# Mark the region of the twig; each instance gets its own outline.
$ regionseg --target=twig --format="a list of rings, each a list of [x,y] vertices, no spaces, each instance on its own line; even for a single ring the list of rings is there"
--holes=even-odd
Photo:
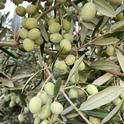
[[[47,65],[44,61],[42,56],[39,55],[39,61],[38,62],[41,67],[44,67],[45,70],[49,76],[50,77],[51,77],[54,82],[55,80],[55,79],[53,75],[49,70]]]
[[[57,4],[51,7],[47,10],[40,14],[37,19],[38,20],[42,17],[46,15],[53,10],[54,10],[58,8],[59,8],[60,4],[57,3]]]
[[[68,102],[72,105],[77,112],[87,124],[92,124],[90,122],[84,115],[73,103],[69,98],[64,91],[63,87],[62,89],[61,87],[61,91],[64,96]]]
[[[19,43],[15,42],[0,42],[0,47],[18,47],[19,45]]]

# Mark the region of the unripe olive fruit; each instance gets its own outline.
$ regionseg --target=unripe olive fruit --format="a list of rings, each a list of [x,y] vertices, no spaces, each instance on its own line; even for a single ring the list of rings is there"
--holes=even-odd
[[[67,31],[71,29],[71,24],[67,19],[63,19],[62,22],[63,29]]]
[[[124,15],[122,11],[121,13],[117,14],[115,18],[117,21],[120,21],[124,19]]]
[[[13,3],[16,5],[20,4],[22,1],[23,0],[13,0]]]
[[[0,10],[5,8],[5,3],[1,1],[0,2]]]
[[[39,124],[49,124],[49,121],[48,120],[44,120]]]
[[[23,114],[19,114],[18,117],[19,122],[24,122],[24,115]]]
[[[32,98],[29,103],[29,109],[32,113],[36,113],[39,112],[40,108],[41,108],[42,102],[40,98],[36,96]]]
[[[34,49],[35,45],[33,41],[31,39],[27,38],[23,41],[23,46],[26,51],[32,51]]]
[[[15,93],[12,93],[11,96],[11,101],[14,101],[15,102],[17,97]]]
[[[31,4],[32,5],[28,5],[26,9],[26,12],[31,15],[35,14],[37,11],[37,7],[35,5]]]
[[[22,6],[18,6],[16,9],[16,11],[17,15],[21,16],[25,16],[26,12],[25,8]]]
[[[90,85],[87,85],[86,90],[90,95],[94,95],[98,93],[98,90],[96,86],[92,84],[88,84]]]
[[[113,100],[114,105],[116,105],[116,106],[120,104],[122,101],[119,97]]]
[[[59,23],[55,22],[54,22],[50,24],[49,27],[49,32],[51,33],[55,33],[59,32],[61,27]]]
[[[63,50],[63,52],[67,52],[71,51],[72,46],[71,45],[71,44],[68,40],[64,39],[60,42],[60,46]]]
[[[108,56],[112,56],[114,53],[114,46],[110,45],[108,47],[107,45],[106,53]]]
[[[49,97],[46,92],[43,91],[39,93],[38,96],[38,98],[39,96],[42,101],[42,104],[46,104],[49,98]]]
[[[54,101],[51,105],[51,112],[54,114],[58,115],[62,113],[63,109],[63,105],[61,103]]]
[[[79,80],[79,75],[77,71],[74,75],[73,73],[73,75],[70,79],[70,83],[77,84]]]
[[[55,47],[56,50],[61,50],[60,45],[61,44],[56,44]]]
[[[27,18],[23,18],[21,22],[21,24],[23,28],[27,28],[26,23],[27,22]]]
[[[38,116],[41,117],[39,118],[43,120],[48,118],[50,116],[51,112],[50,108],[50,104],[48,104],[44,105],[41,109],[41,110],[38,114]]]
[[[60,60],[56,60],[55,64],[54,65],[54,69],[59,72],[62,73],[63,72],[67,72],[68,68],[65,62],[66,61]]]
[[[78,95],[82,97],[85,97],[86,93],[85,95],[85,92],[81,89],[76,90],[78,91]]]
[[[28,37],[32,40],[35,40],[39,38],[40,36],[40,30],[36,28],[31,29],[28,33]]]
[[[55,85],[52,83],[50,82],[46,84],[44,88],[45,91],[48,95],[53,96],[54,94],[54,89]]]
[[[124,0],[107,0],[116,5],[120,5],[123,1]]]
[[[83,71],[85,69],[85,65],[83,61],[79,64],[78,69],[78,71]]]
[[[68,0],[57,0],[58,3],[64,3]]]
[[[10,100],[10,96],[8,95],[6,95],[4,99],[6,103],[7,102]]]
[[[27,30],[24,28],[23,28],[19,30],[19,35],[22,39],[26,39],[28,35],[28,30]]]
[[[38,117],[37,116],[34,120],[34,124],[40,124],[40,118]]]
[[[67,33],[63,35],[64,39],[66,39],[71,42],[75,41],[74,40],[74,36],[72,34],[68,33]]]
[[[62,39],[62,35],[58,33],[54,33],[50,35],[50,41],[54,43],[59,43]]]
[[[28,29],[32,29],[37,27],[38,23],[36,19],[34,18],[28,18],[26,21],[26,26]]]
[[[39,37],[35,40],[35,44],[40,45],[42,45],[44,41],[42,37],[41,36]]]
[[[24,113],[28,113],[29,111],[28,107],[24,107]]]
[[[102,121],[98,118],[90,116],[89,119],[92,124],[100,124],[101,122]]]
[[[5,94],[8,92],[8,89],[4,87],[3,89],[2,87],[2,93]]]
[[[50,25],[54,23],[55,22],[57,22],[56,18],[52,17],[50,19],[49,17],[48,24],[49,25]]]
[[[11,108],[15,106],[15,101],[10,101],[9,106],[10,108],[11,106]]]
[[[65,59],[66,64],[70,66],[71,65],[73,65],[76,59],[74,55],[68,55]]]
[[[74,98],[78,98],[78,94],[77,89],[73,88],[71,89],[70,89],[68,93],[69,97],[69,98],[74,99]]]
[[[16,99],[16,104],[19,104],[21,101],[20,97],[18,95]]]
[[[81,10],[80,15],[82,20],[86,21],[87,22],[91,21],[95,16],[96,12],[96,8],[95,4],[91,3],[93,2],[89,2],[85,4]]]

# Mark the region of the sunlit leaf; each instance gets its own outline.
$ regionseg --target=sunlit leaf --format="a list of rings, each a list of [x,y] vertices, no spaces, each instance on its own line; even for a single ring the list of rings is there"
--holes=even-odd
[[[94,42],[93,43],[93,44],[102,46],[107,45],[114,44],[118,42],[120,40],[118,38],[112,37],[107,37],[109,38],[105,38],[99,39]]]
[[[124,91],[122,87],[118,86],[111,86],[101,91],[95,95],[94,95],[87,100],[83,103],[81,104],[80,109],[81,111],[92,110],[98,108],[111,102],[116,98]]]
[[[106,117],[102,120],[101,124],[104,124],[110,120],[117,114],[121,107],[123,103],[123,99],[122,102],[117,105]]]
[[[119,63],[123,72],[124,72],[124,55],[117,49],[116,48],[116,52]]]
[[[105,74],[93,81],[93,84],[99,86],[103,85],[104,84],[113,77],[113,75],[109,73],[105,73]]]

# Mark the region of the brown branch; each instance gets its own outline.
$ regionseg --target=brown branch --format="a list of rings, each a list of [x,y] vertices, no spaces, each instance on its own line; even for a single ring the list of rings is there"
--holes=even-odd
[[[69,103],[73,106],[75,110],[82,118],[87,124],[91,124],[91,123],[84,115],[75,105],[69,98],[65,92],[63,88],[61,88],[61,91],[64,96]]]
[[[0,42],[0,47],[19,47],[19,43],[17,42]]]
[[[39,20],[40,18],[46,15],[53,10],[58,9],[60,5],[60,4],[57,3],[56,5],[52,6],[47,10],[40,14],[37,19]]]

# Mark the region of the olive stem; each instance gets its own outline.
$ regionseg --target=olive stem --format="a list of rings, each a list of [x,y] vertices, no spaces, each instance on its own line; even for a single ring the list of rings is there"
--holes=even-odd
[[[65,92],[63,88],[61,88],[61,91],[64,96],[69,103],[74,107],[75,111],[77,111],[77,112],[87,124],[92,124],[90,122],[84,115],[73,103],[70,99]]]
[[[57,4],[51,7],[47,10],[40,14],[37,19],[38,20],[42,17],[46,15],[53,10],[54,10],[58,8],[59,8],[60,4],[57,3]]]

